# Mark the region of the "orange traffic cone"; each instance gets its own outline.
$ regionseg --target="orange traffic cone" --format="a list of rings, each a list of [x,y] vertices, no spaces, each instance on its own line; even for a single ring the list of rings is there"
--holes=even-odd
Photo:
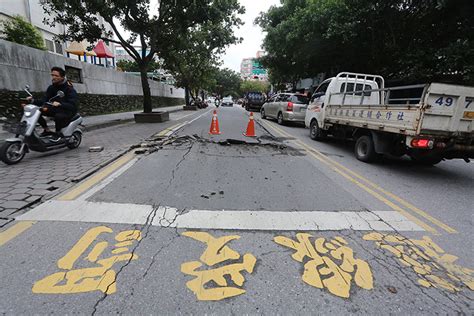
[[[246,132],[242,134],[245,136],[250,137],[256,137],[255,131],[255,127],[254,122],[253,112],[251,112],[250,115],[250,117]]]
[[[209,134],[216,135],[217,135],[221,134],[219,130],[218,118],[217,117],[217,111],[215,110],[214,109]]]

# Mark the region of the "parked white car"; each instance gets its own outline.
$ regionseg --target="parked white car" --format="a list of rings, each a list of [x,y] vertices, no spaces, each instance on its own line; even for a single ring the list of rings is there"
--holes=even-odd
[[[210,105],[215,105],[215,97],[208,97],[206,101],[207,104]]]

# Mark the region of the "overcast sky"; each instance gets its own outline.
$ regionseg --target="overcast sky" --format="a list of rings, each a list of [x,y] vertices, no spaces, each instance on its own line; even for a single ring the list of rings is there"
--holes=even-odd
[[[256,57],[257,50],[261,50],[261,47],[264,36],[260,27],[255,25],[254,24],[255,19],[262,11],[266,12],[272,5],[280,5],[280,0],[239,0],[240,4],[245,7],[246,11],[245,14],[240,16],[242,20],[245,24],[238,29],[235,30],[235,36],[244,38],[241,43],[226,48],[226,53],[221,56],[223,63],[222,68],[229,68],[237,72],[240,72],[240,65],[243,58]],[[157,0],[152,0],[150,1],[152,9],[158,6]],[[119,28],[122,34],[128,34],[120,26]],[[138,39],[135,45],[139,45]]]
[[[264,36],[260,27],[253,24],[254,21],[261,11],[267,11],[271,5],[279,5],[281,0],[238,0],[246,9],[246,13],[240,17],[246,24],[236,30],[235,34],[243,39],[242,43],[228,47],[225,54],[222,57],[224,63],[223,67],[229,68],[240,73],[240,64],[243,58],[255,57],[258,50],[261,50],[261,46]]]

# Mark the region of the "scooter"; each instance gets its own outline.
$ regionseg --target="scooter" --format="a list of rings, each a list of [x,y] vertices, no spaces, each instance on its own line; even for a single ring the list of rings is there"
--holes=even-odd
[[[50,103],[55,99],[64,97],[64,93],[58,90],[58,94],[47,102],[41,107],[31,104],[25,105],[23,109],[23,115],[19,124],[15,125],[12,131],[16,137],[6,139],[4,144],[0,148],[0,159],[5,163],[10,165],[19,163],[30,150],[40,152],[55,150],[66,147],[70,149],[75,149],[81,144],[82,138],[82,132],[79,127],[82,122],[82,117],[78,114],[71,118],[69,124],[61,130],[59,134],[53,133],[49,135],[41,136],[35,129],[42,112],[54,106]],[[25,91],[32,96],[27,85]]]

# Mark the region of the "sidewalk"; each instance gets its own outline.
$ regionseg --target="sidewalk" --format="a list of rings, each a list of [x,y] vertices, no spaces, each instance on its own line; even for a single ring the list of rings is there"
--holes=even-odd
[[[131,112],[125,112],[109,114],[83,117],[83,121],[82,125],[84,125],[83,131],[86,132],[102,128],[130,122],[134,121],[134,114],[143,112],[141,111],[133,111]],[[152,109],[155,111],[163,111],[171,113],[181,111],[183,110],[183,105],[179,105],[177,106],[163,107]],[[3,122],[0,121],[0,143],[7,138],[12,137],[12,135],[3,129]],[[48,125],[53,126],[54,131],[54,123],[52,120],[48,120]]]
[[[123,124],[133,121],[133,114],[141,111],[85,117],[83,122],[86,133],[81,146],[75,150],[61,149],[59,153],[44,153],[30,152],[20,164],[8,166],[0,162],[0,228],[14,220],[19,211],[26,210],[32,205],[64,190],[105,166],[129,150],[131,146],[141,142],[157,132],[176,123],[172,121],[153,124]],[[159,108],[160,111],[177,112],[182,110],[184,106],[175,106],[171,107]],[[93,146],[99,146],[104,148],[99,152],[91,152],[87,149]],[[3,135],[11,137],[6,131],[0,130],[0,143]],[[86,132],[102,128],[101,132]]]

